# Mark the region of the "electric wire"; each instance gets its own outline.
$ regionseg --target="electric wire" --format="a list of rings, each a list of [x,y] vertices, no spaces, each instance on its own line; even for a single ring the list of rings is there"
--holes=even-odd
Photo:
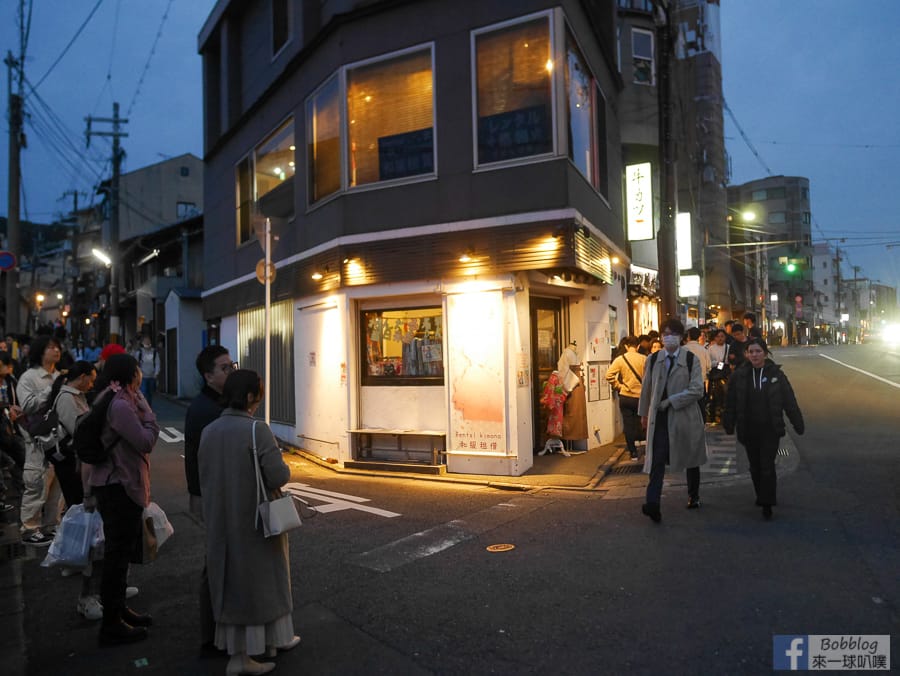
[[[768,176],[772,176],[773,172],[765,162],[750,140],[738,121],[734,113],[728,105],[726,100],[723,97],[722,101],[723,109],[727,112],[747,146],[766,172]]]
[[[173,0],[169,0],[164,12],[148,57],[137,83],[134,94],[127,110],[126,117],[130,116],[142,87],[146,75],[149,69],[152,59],[155,54],[157,46],[162,35],[163,29],[167,20]]]
[[[93,8],[77,30],[75,34],[63,50],[36,84],[32,86],[33,91],[39,87],[59,63],[80,35],[104,0],[98,0]]]

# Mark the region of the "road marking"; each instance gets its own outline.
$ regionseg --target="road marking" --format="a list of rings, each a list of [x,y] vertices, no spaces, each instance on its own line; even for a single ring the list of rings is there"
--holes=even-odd
[[[371,500],[364,498],[312,488],[305,484],[292,482],[284,485],[284,491],[296,496],[321,501],[325,504],[314,504],[315,509],[320,513],[327,513],[352,509],[388,518],[402,516],[398,513],[360,504]]]
[[[354,558],[358,565],[380,572],[387,572],[416,560],[436,554],[509,522],[520,518],[537,509],[546,506],[545,502],[531,498],[522,498],[508,501],[469,515],[463,519],[457,519],[408,536],[361,554]]]
[[[160,439],[168,443],[179,443],[184,441],[184,436],[182,432],[173,427],[160,428],[159,437]]]
[[[838,360],[825,354],[819,353],[821,357],[825,358],[852,370],[868,376],[874,379],[896,388],[900,389],[900,384],[889,380],[864,370]]]

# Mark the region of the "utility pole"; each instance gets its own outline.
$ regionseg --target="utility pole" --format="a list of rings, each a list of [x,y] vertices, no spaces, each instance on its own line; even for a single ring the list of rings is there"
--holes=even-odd
[[[672,110],[671,56],[670,5],[669,0],[657,0],[657,33],[659,82],[658,86],[661,205],[660,226],[657,235],[657,247],[659,286],[661,301],[661,312],[660,323],[677,315],[676,298],[675,222],[676,181]]]
[[[89,116],[85,118],[87,123],[86,138],[89,146],[91,136],[103,136],[112,137],[112,176],[110,194],[110,224],[106,244],[111,262],[110,267],[110,306],[109,339],[111,343],[119,343],[120,331],[119,290],[121,273],[118,253],[119,233],[119,189],[121,162],[124,152],[121,148],[120,139],[129,135],[121,131],[121,125],[126,124],[129,119],[119,118],[119,102],[113,102],[113,118],[98,118]],[[92,122],[112,123],[112,131],[92,131]]]
[[[21,333],[19,278],[19,264],[21,260],[20,214],[20,150],[23,139],[22,129],[23,117],[23,106],[21,69],[23,65],[13,57],[9,50],[4,62],[8,68],[9,126],[8,204],[7,227],[7,248],[16,258],[16,266],[6,272],[5,299],[6,303],[5,334]],[[20,73],[18,93],[13,93],[13,75],[15,69]]]

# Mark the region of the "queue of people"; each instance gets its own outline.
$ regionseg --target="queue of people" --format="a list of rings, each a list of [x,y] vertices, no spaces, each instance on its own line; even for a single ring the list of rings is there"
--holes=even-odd
[[[642,512],[655,522],[661,522],[660,498],[665,469],[685,470],[688,496],[687,509],[700,508],[700,466],[706,463],[705,427],[721,424],[727,435],[737,433],[738,440],[746,449],[757,503],[765,519],[771,519],[776,501],[775,459],[780,438],[785,435],[784,413],[798,434],[804,434],[804,421],[788,378],[772,359],[751,312],[738,321],[727,322],[723,328],[686,328],[678,319],[668,319],[660,332],[652,331],[644,335],[623,337],[605,376],[611,388],[616,393],[623,423],[626,447],[632,460],[640,461],[642,445],[645,449],[643,470],[650,475]]]

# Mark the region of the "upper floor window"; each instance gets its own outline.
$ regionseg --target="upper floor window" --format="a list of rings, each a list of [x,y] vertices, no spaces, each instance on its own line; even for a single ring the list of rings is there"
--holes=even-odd
[[[640,29],[632,28],[632,45],[633,67],[634,72],[633,79],[635,83],[646,85],[655,85],[654,71],[654,37],[652,32]]]
[[[550,17],[546,16],[476,33],[473,37],[477,120],[477,164],[484,164],[551,153],[553,149],[552,80],[553,64],[550,35]]]
[[[264,197],[269,204],[267,212],[290,218],[293,213],[293,179],[295,172],[295,159],[294,124],[291,118],[283,124],[253,149],[251,153],[238,162],[235,169],[237,226],[237,243],[241,244],[250,240],[253,236],[253,215],[259,211],[257,202]]]
[[[766,201],[767,192],[764,188],[760,190],[756,190],[752,191],[751,196],[751,201]]]
[[[808,201],[809,201],[809,189],[805,187],[801,187],[801,200]]]
[[[774,211],[768,213],[768,222],[772,224],[782,224],[786,222],[786,213],[783,211]]]
[[[193,217],[199,214],[196,204],[192,202],[177,202],[176,207],[176,217],[178,221]]]
[[[590,183],[606,196],[606,134],[605,101],[572,35],[567,30],[565,83],[567,110],[568,152],[570,159]]]
[[[777,187],[773,188],[769,188],[766,192],[767,192],[767,199],[771,200],[778,199],[784,199],[786,195],[784,187]]]
[[[340,190],[341,186],[340,111],[339,78],[335,75],[308,99],[306,107],[308,130],[307,146],[308,178],[308,202],[312,204]]]
[[[276,55],[287,43],[291,36],[291,22],[289,0],[271,0],[272,20],[272,56]]]
[[[803,224],[811,224],[811,213],[809,212],[803,212],[802,216],[802,220]]]
[[[269,200],[278,199],[276,191],[285,193],[284,200],[290,202],[279,209],[279,215],[293,215],[293,195],[291,190],[295,173],[295,155],[294,124],[293,119],[289,119],[280,127],[257,146],[254,153],[255,200],[259,200],[268,195]]]
[[[426,48],[347,69],[347,119],[348,125],[347,170],[349,187],[389,180],[434,173],[434,112],[432,51]]]

